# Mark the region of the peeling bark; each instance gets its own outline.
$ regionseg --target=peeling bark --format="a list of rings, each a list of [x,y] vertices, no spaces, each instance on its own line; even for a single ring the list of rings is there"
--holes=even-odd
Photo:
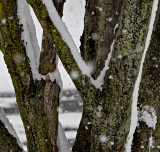
[[[45,81],[46,81],[44,93],[44,111],[48,118],[49,129],[51,133],[51,140],[54,150],[52,151],[57,152],[58,152],[57,142],[58,132],[58,111],[59,101],[60,87],[55,80],[53,83],[48,76]],[[40,56],[40,60],[39,71],[42,75],[46,75],[55,71],[57,67],[56,54],[55,48],[53,47],[54,45],[54,43],[50,42],[48,38],[45,35],[45,33],[43,33],[42,46],[42,48]],[[53,0],[53,2],[60,16],[62,17],[63,13],[63,5],[65,1],[64,0],[56,1],[58,0]]]

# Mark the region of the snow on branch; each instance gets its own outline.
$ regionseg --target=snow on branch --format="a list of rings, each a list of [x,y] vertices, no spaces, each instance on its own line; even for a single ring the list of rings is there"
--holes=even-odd
[[[102,84],[104,83],[104,79],[106,71],[110,68],[108,67],[111,57],[114,44],[114,41],[111,46],[111,50],[108,56],[108,58],[105,62],[105,66],[101,72],[101,73],[97,79],[95,81],[92,77],[89,71],[89,69],[84,61],[81,57],[79,53],[78,49],[73,40],[72,37],[69,32],[67,28],[58,14],[58,13],[52,1],[53,0],[42,0],[42,1],[45,5],[48,12],[51,20],[52,22],[59,32],[63,40],[68,46],[69,47],[72,54],[78,66],[81,71],[82,74],[88,76],[90,79],[90,81],[95,88],[100,89],[101,89]],[[118,26],[117,24],[115,28]]]
[[[18,145],[23,149],[22,143],[20,141],[12,125],[9,121],[7,117],[6,117],[4,112],[2,108],[0,106],[0,119],[3,123],[5,127],[11,135],[13,135],[17,140]]]
[[[60,122],[59,121],[58,130],[58,136],[57,143],[59,151],[60,152],[71,152],[71,148],[68,142],[66,137],[62,126]]]
[[[140,112],[139,110],[138,116],[138,120],[141,121],[145,122],[148,127],[155,129],[156,128],[157,118],[154,108],[150,106],[143,106],[142,110]]]
[[[78,49],[72,38],[72,37],[68,30],[66,26],[63,22],[56,9],[52,1],[53,0],[42,0],[42,1],[45,5],[49,14],[50,18],[52,22],[59,32],[60,33],[63,40],[68,46],[69,47],[72,54],[74,58],[77,63],[77,64],[83,75],[89,76],[90,78],[90,74],[88,68],[78,52]]]
[[[109,52],[108,57],[105,62],[105,65],[97,79],[95,81],[91,76],[91,80],[92,84],[96,87],[94,88],[101,89],[101,87],[104,83],[104,79],[106,72],[109,68],[110,58],[111,60],[114,45],[115,44],[115,40],[113,40],[113,41],[110,48],[110,54]]]
[[[36,35],[36,30],[33,21],[30,11],[29,5],[27,4],[26,0],[18,0],[17,3],[18,8],[17,13],[18,16],[20,20],[20,24],[24,25],[22,27],[24,31],[22,33],[22,40],[24,40],[24,44],[26,48],[26,51],[28,58],[29,56],[31,69],[32,71],[34,81],[36,79],[40,80],[43,77],[39,74],[38,69],[39,65],[40,49],[38,43],[38,41]]]
[[[140,69],[138,75],[135,85],[133,93],[132,105],[131,120],[130,127],[130,131],[127,139],[126,148],[126,152],[131,152],[131,146],[133,139],[133,135],[136,129],[138,120],[138,115],[137,106],[139,87],[141,81],[143,65],[145,59],[146,53],[148,49],[150,42],[153,29],[154,23],[156,17],[156,13],[158,8],[158,1],[160,0],[154,0],[153,3],[152,11],[149,25],[149,28],[145,44],[145,46],[143,54],[141,61]]]

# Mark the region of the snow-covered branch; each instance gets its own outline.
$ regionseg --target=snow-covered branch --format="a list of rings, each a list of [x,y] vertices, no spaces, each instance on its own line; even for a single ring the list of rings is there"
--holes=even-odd
[[[133,97],[132,102],[133,100],[132,107],[131,118],[130,131],[127,139],[126,150],[128,152],[132,151],[131,150],[131,146],[133,138],[133,135],[136,129],[138,120],[138,113],[137,106],[139,87],[141,81],[143,65],[145,59],[146,53],[148,49],[150,42],[152,34],[154,23],[156,17],[156,13],[158,8],[158,2],[159,2],[158,0],[154,0],[153,3],[152,11],[150,21],[149,28],[147,36],[144,50],[143,55],[141,61],[140,69],[139,72],[135,85],[133,95]]]
[[[2,121],[5,127],[12,136],[16,138],[14,139],[16,139],[19,146],[19,148],[20,146],[22,150],[23,148],[22,143],[20,141],[12,125],[9,121],[4,112],[2,108],[0,106],[0,121]]]
[[[58,130],[58,136],[57,143],[59,151],[60,152],[71,152],[71,148],[68,142],[66,137],[62,126],[60,122],[59,121]]]
[[[20,20],[20,24],[24,25],[22,27],[24,31],[22,33],[22,39],[26,48],[26,52],[28,57],[30,61],[30,64],[33,76],[33,79],[37,79],[39,80],[43,77],[39,74],[38,69],[39,65],[40,49],[38,43],[38,41],[36,35],[36,31],[34,23],[31,15],[29,6],[26,1],[27,0],[18,0],[17,3],[18,9],[17,14]]]
[[[52,21],[54,25],[57,29],[61,35],[61,36],[63,40],[68,46],[69,47],[72,54],[78,66],[82,73],[83,74],[87,76],[90,76],[89,71],[84,61],[81,57],[79,53],[78,54],[78,49],[76,45],[73,40],[73,39],[66,26],[63,22],[56,9],[52,1],[53,0],[42,0],[46,7],[48,11],[50,18]]]

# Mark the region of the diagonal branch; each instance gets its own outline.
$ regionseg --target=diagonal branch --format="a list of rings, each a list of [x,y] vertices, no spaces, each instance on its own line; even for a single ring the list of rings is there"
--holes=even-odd
[[[79,92],[86,94],[85,88],[95,87],[90,83],[90,75],[88,71],[88,69],[85,63],[80,56],[78,52],[78,50],[65,26],[62,22],[54,6],[51,2],[50,0],[49,1],[33,0],[27,0],[27,1],[32,7],[39,21],[40,22],[45,34],[48,38],[50,42],[54,44],[53,48],[55,48],[56,52],[61,60],[66,70],[71,77],[73,81]],[[46,7],[49,7],[49,14],[48,12]],[[45,6],[43,3],[43,1],[47,5]],[[57,18],[54,19],[52,18],[53,16]]]
[[[19,139],[16,134],[15,130],[13,128],[12,124],[10,124],[10,123],[7,117],[6,117],[4,112],[2,108],[0,106],[0,151],[17,151],[22,152],[23,150],[22,145]]]

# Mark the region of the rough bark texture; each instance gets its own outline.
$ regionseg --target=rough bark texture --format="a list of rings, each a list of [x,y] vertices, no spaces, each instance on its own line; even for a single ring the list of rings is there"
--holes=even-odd
[[[7,129],[5,127],[2,121],[0,119],[0,151],[3,152],[11,152],[9,151],[16,152],[22,152],[23,150],[19,146],[17,142],[17,139],[9,133]]]
[[[41,1],[42,0],[27,0],[27,1],[32,7],[43,29],[45,34],[49,40],[50,42],[54,44],[54,47],[65,68],[69,75],[73,71],[77,71],[78,74],[79,72],[79,76],[76,80],[74,79],[73,81],[76,86],[78,91],[83,93],[86,94],[85,88],[88,88],[92,86],[89,81],[89,79],[85,76],[82,75],[80,70],[77,65],[69,48],[66,44],[62,39],[60,34],[56,28],[53,24],[50,18],[45,6]]]
[[[95,121],[92,125],[92,140],[91,151],[95,152],[99,150],[100,151],[108,152],[109,151],[116,151],[118,152],[125,151],[125,145],[128,133],[129,133],[129,124],[130,126],[132,96],[135,82],[138,74],[141,59],[147,34],[149,22],[151,14],[152,4],[153,1],[148,0],[144,2],[145,1],[129,0],[124,0],[121,13],[119,27],[116,34],[115,43],[113,52],[111,60],[109,65],[110,69],[107,72],[105,79],[104,89],[106,93],[106,97],[105,102],[99,103],[99,105],[101,108],[101,117]],[[106,143],[100,140],[99,136],[106,136]],[[94,121],[97,117],[96,115],[96,111],[94,111]],[[109,76],[113,76],[111,80]],[[99,108],[93,108],[97,110]]]
[[[157,117],[157,122],[156,127],[155,129],[147,126],[145,122],[139,120],[139,124],[134,135],[134,137],[132,149],[133,152],[148,152],[146,151],[155,152],[159,152],[160,150],[160,111],[159,113],[160,107],[160,98],[159,94],[160,90],[160,68],[159,70],[160,64],[160,15],[160,3],[158,8],[156,22],[155,22],[151,40],[146,56],[143,68],[142,78],[140,86],[138,102],[138,110],[140,111],[146,106],[152,107],[155,111],[155,113]],[[153,137],[152,144],[151,143],[152,146],[149,145],[151,136]],[[152,116],[153,116],[151,112],[149,110],[145,112],[147,112]],[[149,119],[148,122],[149,120],[151,124],[151,122]]]
[[[145,1],[129,0],[124,0],[121,14],[119,27],[116,33],[115,43],[114,47],[113,54],[110,64],[109,63],[110,68],[107,72],[104,85],[102,91],[96,90],[93,86],[89,84],[87,78],[83,77],[80,72],[68,48],[61,38],[58,32],[52,32],[55,28],[50,20],[47,12],[44,5],[42,4],[40,0],[36,1],[32,0],[33,1],[28,0],[28,3],[30,3],[34,10],[39,20],[44,20],[41,23],[46,35],[50,41],[55,42],[58,54],[68,73],[69,73],[73,70],[76,70],[80,73],[78,79],[73,81],[75,84],[81,96],[83,101],[86,105],[84,109],[88,116],[92,126],[91,135],[91,146],[90,151],[95,152],[99,151],[104,152],[113,151],[118,152],[125,151],[125,145],[127,136],[129,131],[132,96],[134,86],[138,73],[141,59],[147,34],[148,28],[151,12],[152,1],[148,0],[144,2]],[[40,10],[43,10],[43,13],[39,14]],[[109,76],[114,77],[111,80]],[[83,86],[83,81],[86,82]],[[56,38],[54,41],[54,37]]]
[[[84,30],[83,34],[81,38],[81,52],[82,56],[86,62],[90,62],[94,65],[94,69],[92,75],[96,78],[97,78],[103,68],[109,52],[110,52],[110,47],[113,41],[115,34],[115,29],[116,23],[118,27],[120,13],[123,1],[124,0],[117,0],[113,1],[109,0],[104,0],[100,1],[96,0],[87,0],[86,3],[85,24]]]
[[[115,36],[115,27],[119,22],[120,11],[122,6],[122,0],[118,0],[114,1],[107,0],[99,1],[87,0],[86,3],[85,24],[84,30],[81,39],[81,55],[85,62],[94,66],[94,68],[92,72],[92,76],[96,79],[100,72],[104,67],[105,61],[107,58],[108,54],[110,51],[110,47],[112,43]],[[82,119],[79,127],[77,133],[76,141],[75,142],[72,150],[78,152],[82,151],[86,151],[86,152],[90,150],[91,140],[90,142],[91,130],[91,126],[89,118],[87,114],[84,110],[86,106],[86,102],[84,102],[83,105],[84,106],[83,110]]]
[[[112,59],[109,66],[110,68],[107,72],[103,91],[102,95],[107,98],[105,99],[101,98],[101,96],[96,97],[90,102],[88,101],[83,103],[91,103],[92,107],[92,111],[89,106],[85,105],[86,110],[91,122],[91,148],[83,151],[90,151],[95,152],[100,151],[104,152],[111,151],[119,152],[121,151],[125,151],[125,144],[126,140],[129,130],[130,121],[131,105],[132,100],[131,99],[134,87],[135,81],[137,77],[140,63],[143,51],[148,28],[151,11],[152,1],[134,1],[124,0],[121,13],[119,26],[116,32],[115,42]],[[109,76],[114,77],[111,80]]]
[[[29,152],[56,152],[57,150],[55,143],[52,139],[52,130],[50,130],[50,121],[55,119],[51,117],[56,113],[52,113],[54,109],[54,104],[50,105],[51,112],[47,112],[51,115],[49,119],[45,113],[45,108],[44,103],[46,103],[46,95],[48,95],[48,99],[49,97],[51,102],[58,96],[51,96],[54,94],[51,92],[47,92],[45,87],[49,84],[43,80],[40,81],[33,80],[28,57],[26,56],[26,52],[25,47],[21,38],[22,29],[16,14],[17,14],[17,2],[13,0],[0,0],[0,48],[4,55],[5,62],[6,62],[9,72],[11,75],[12,80],[15,90],[16,94],[16,98],[23,123],[24,125],[27,138],[27,146]],[[53,88],[51,87],[50,91],[53,91]],[[10,18],[12,15],[12,19]],[[5,22],[2,21],[5,20]],[[53,124],[52,125],[54,128]]]
[[[44,111],[48,118],[49,129],[51,133],[51,141],[55,152],[58,152],[57,142],[58,130],[58,111],[59,101],[60,87],[55,80],[53,83],[48,76],[46,79],[46,80],[44,96]],[[53,48],[54,43],[50,42],[48,38],[46,37],[44,33],[43,32],[42,47],[40,56],[40,60],[39,71],[42,75],[47,75],[45,74],[51,73],[55,71],[57,66],[56,60],[59,60],[57,59],[56,58],[56,53],[55,48]],[[62,17],[63,13],[63,5],[65,1],[63,0],[58,0],[60,1],[54,0],[53,1],[53,2],[60,16]]]
[[[102,90],[96,90],[90,83],[88,78],[82,75],[67,45],[63,41],[59,33],[52,23],[45,7],[41,0],[27,0],[28,2],[33,8],[44,30],[44,32],[51,44],[55,44],[56,51],[69,74],[75,69],[79,74],[78,79],[73,80],[82,98],[84,105],[84,119],[82,119],[80,129],[86,129],[85,134],[91,140],[86,144],[81,143],[83,149],[78,149],[74,151],[91,152],[121,152],[125,151],[125,145],[127,136],[129,131],[132,97],[134,86],[138,73],[141,59],[147,34],[153,0],[142,1],[144,0],[124,0],[120,17],[120,23],[115,35],[115,43],[111,60],[109,65],[110,69],[107,71],[104,84]],[[21,40],[21,35],[22,29],[18,24],[18,20],[16,16],[16,5],[15,1],[7,0],[0,0],[0,12],[2,12],[0,20],[7,19],[6,24],[0,23],[0,37],[1,49],[4,54],[5,60],[12,78],[16,93],[17,100],[25,127],[28,141],[29,152],[47,152],[54,151],[54,142],[52,141],[50,125],[48,121],[56,119],[55,117],[47,117],[54,111],[51,106],[57,103],[53,103],[52,86],[49,80],[33,81],[31,71],[28,63],[28,59],[25,54],[25,49]],[[113,28],[113,25],[108,24],[109,18],[107,18],[108,20],[106,24],[101,22],[96,26],[96,31],[102,30],[107,24]],[[15,60],[18,52],[24,57],[21,64]],[[100,0],[99,2],[100,6],[97,10],[102,10],[102,14],[100,15],[100,19],[104,19],[103,9],[105,9]],[[101,51],[96,50],[97,55],[96,62],[101,55]],[[10,15],[14,16],[14,20],[7,20]],[[103,44],[99,41],[98,42],[99,46],[103,48]],[[96,66],[101,66],[101,63],[97,62]],[[105,39],[103,34],[100,31],[100,35]],[[93,45],[94,47],[97,45],[95,41]],[[92,35],[92,37],[96,38],[96,35]],[[48,98],[51,102],[47,103]],[[114,38],[108,34],[111,39]],[[94,57],[94,48],[93,50],[93,59]],[[1,10],[5,10],[6,14]],[[88,127],[92,129],[87,129]],[[87,60],[90,60],[86,57]]]

